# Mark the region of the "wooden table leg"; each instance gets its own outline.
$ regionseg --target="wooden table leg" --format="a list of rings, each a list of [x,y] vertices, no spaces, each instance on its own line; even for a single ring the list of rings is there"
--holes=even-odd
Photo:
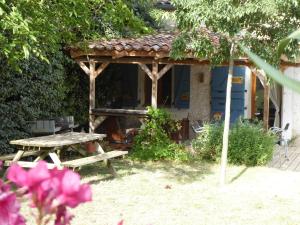
[[[109,170],[110,173],[115,177],[117,177],[117,175],[116,171],[113,166],[111,160],[107,159],[109,160],[104,160],[104,162],[107,166]],[[96,146],[96,151],[97,153],[101,153],[104,154],[105,152],[101,146],[99,142],[95,142]]]
[[[33,162],[37,162],[44,159],[47,155],[48,157],[48,152],[47,151],[43,151],[36,159],[35,158]]]
[[[111,160],[107,160],[107,166],[111,174],[115,177],[117,177],[117,175],[116,171],[113,166]]]
[[[16,154],[12,161],[12,162],[16,162],[21,158],[25,151],[24,152],[24,148],[23,150],[19,150]]]
[[[61,162],[58,156],[55,152],[50,152],[49,155],[51,159],[55,165],[58,169],[62,169],[63,167],[61,164]]]
[[[19,161],[20,157],[21,158],[25,151],[24,147],[23,149],[18,151],[14,157],[12,161],[12,163]],[[3,175],[3,179],[5,180],[8,170],[7,168]]]

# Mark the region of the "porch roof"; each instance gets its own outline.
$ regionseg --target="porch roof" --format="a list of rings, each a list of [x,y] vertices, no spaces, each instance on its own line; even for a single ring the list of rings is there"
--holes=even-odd
[[[161,57],[168,57],[171,50],[173,40],[177,37],[174,33],[159,33],[157,34],[148,35],[135,38],[124,38],[108,40],[102,40],[92,41],[87,44],[86,48],[82,48],[79,43],[76,47],[70,47],[71,58],[75,58],[88,55],[95,56],[112,56],[116,57],[133,56]]]
[[[93,59],[97,62],[120,63],[145,63],[150,64],[155,61],[160,64],[166,64],[170,63],[175,64],[185,64],[189,65],[198,64],[210,64],[209,60],[196,58],[191,52],[186,54],[185,59],[179,60],[170,59],[170,54],[173,42],[179,34],[163,32],[134,38],[124,38],[108,40],[101,40],[91,41],[86,44],[77,43],[76,46],[69,47],[71,57],[77,61],[86,62]],[[249,65],[249,60],[246,58],[241,58],[234,61],[239,65]],[[216,41],[216,36],[212,34],[208,34],[213,42]]]
[[[106,40],[102,39],[102,40],[91,41],[87,43],[78,43],[74,46],[69,47],[70,56],[77,61],[87,62],[92,59],[99,62],[120,63],[145,63],[150,64],[154,61],[160,64],[166,64],[170,63],[175,64],[184,64],[188,65],[199,64],[210,64],[209,60],[196,58],[191,52],[186,54],[185,59],[175,60],[170,58],[170,54],[173,42],[179,34],[163,32],[134,38],[125,38]],[[242,57],[235,60],[235,65],[244,65],[248,66],[252,65],[248,58]],[[299,66],[299,62],[290,62],[286,57],[282,57],[281,62],[281,66]],[[202,27],[209,36],[212,42],[217,42],[218,37],[210,32],[206,29]],[[224,66],[229,63],[224,62]]]

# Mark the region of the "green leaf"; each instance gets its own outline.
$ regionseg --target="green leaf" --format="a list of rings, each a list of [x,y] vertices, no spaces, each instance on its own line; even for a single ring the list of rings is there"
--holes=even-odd
[[[27,46],[25,45],[23,45],[24,58],[28,59],[29,57],[29,51]]]
[[[291,40],[296,39],[300,40],[300,29],[298,30],[297,30],[291,34],[287,37],[281,40],[279,43],[277,51],[278,56],[280,56],[283,52],[285,47],[289,44]]]
[[[266,62],[260,57],[254,53],[244,46],[240,44],[239,45],[240,47],[257,66],[262,69],[274,80],[280,84],[289,88],[299,93],[300,93],[300,82],[296,80],[292,79],[287,76],[286,76],[281,72]]]

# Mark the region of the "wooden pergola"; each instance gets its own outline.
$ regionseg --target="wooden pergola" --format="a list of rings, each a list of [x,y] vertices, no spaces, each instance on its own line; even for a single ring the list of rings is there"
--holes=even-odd
[[[165,33],[160,34],[151,35],[133,39],[122,39],[106,41],[100,41],[90,42],[86,48],[74,47],[70,48],[71,57],[79,64],[82,69],[89,77],[90,84],[89,101],[89,122],[90,132],[94,132],[97,127],[104,119],[99,117],[104,111],[95,109],[95,82],[97,77],[99,77],[104,70],[110,63],[131,64],[136,64],[148,75],[152,82],[152,86],[151,103],[152,107],[157,108],[158,80],[174,65],[206,65],[210,64],[210,60],[200,60],[195,58],[191,55],[182,60],[175,60],[170,58],[170,54],[172,43],[176,35]],[[252,71],[252,87],[255,87],[256,76],[260,79],[264,87],[264,127],[267,128],[269,119],[269,101],[270,89],[265,75],[254,68],[250,61],[246,58],[235,60],[234,65],[236,66],[241,65],[250,67]],[[127,110],[127,113],[142,116],[146,114],[146,110]],[[123,113],[125,111],[111,110],[111,113]],[[158,70],[160,64],[166,65],[162,69]],[[255,96],[252,96],[252,104],[255,104]],[[151,70],[147,65],[153,65]],[[255,109],[252,109],[252,116],[255,112]],[[222,65],[229,65],[226,62]]]

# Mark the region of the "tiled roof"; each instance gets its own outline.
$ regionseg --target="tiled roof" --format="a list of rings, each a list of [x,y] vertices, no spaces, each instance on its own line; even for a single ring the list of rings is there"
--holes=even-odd
[[[144,36],[137,38],[130,38],[116,39],[100,41],[96,41],[89,43],[88,48],[90,49],[104,51],[104,50],[111,51],[119,51],[117,52],[125,51],[130,52],[130,51],[163,52],[168,53],[171,49],[173,39],[174,40],[175,36],[174,34],[166,33],[159,33],[161,34],[157,34]]]

